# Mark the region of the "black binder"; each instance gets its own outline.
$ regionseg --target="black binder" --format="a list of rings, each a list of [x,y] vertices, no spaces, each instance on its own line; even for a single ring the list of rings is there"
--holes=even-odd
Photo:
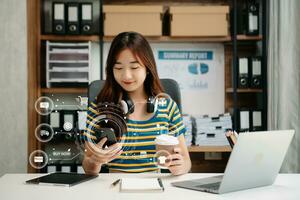
[[[65,34],[66,30],[65,29],[65,4],[63,3],[53,3],[52,6],[52,10],[53,16],[52,25],[53,33],[56,34]]]
[[[250,110],[246,108],[242,108],[238,110],[238,118],[239,132],[248,131],[250,130]]]
[[[250,83],[252,88],[262,88],[262,76],[261,71],[262,73],[261,58],[259,57],[251,57],[250,60],[251,71],[250,69],[251,76],[250,74],[251,78],[251,79]]]
[[[254,131],[261,131],[263,126],[262,119],[262,110],[256,109],[254,110],[252,110],[251,115],[251,130]]]
[[[63,115],[62,119],[63,119],[62,123],[62,127],[63,131],[69,132],[73,132],[76,125],[76,121],[77,117],[76,114],[78,113],[74,110],[65,110],[63,111]]]
[[[60,111],[57,110],[51,113],[50,114],[49,122],[46,123],[49,123],[52,128],[55,132],[59,131],[61,126],[60,123],[61,125],[61,115]]]
[[[92,13],[93,8],[93,4],[91,3],[82,3],[81,6],[81,13],[80,11],[81,18],[80,16],[81,24],[81,33],[84,34],[92,34],[93,15],[93,11]]]
[[[77,3],[68,3],[67,6],[67,33],[70,34],[78,34],[80,33],[79,26],[80,25],[79,18],[79,4]]]
[[[249,35],[258,35],[259,33],[259,4],[254,0],[248,0],[247,5],[247,27],[246,34]]]
[[[241,88],[248,88],[249,86],[249,67],[248,58],[244,57],[240,57],[239,59],[238,57],[238,87]]]

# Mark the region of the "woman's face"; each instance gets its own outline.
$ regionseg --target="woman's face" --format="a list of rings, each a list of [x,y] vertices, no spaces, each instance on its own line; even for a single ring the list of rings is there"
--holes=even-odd
[[[135,57],[129,49],[124,49],[126,50],[121,51],[119,55],[116,60],[117,60],[115,66],[114,64],[113,71],[114,77],[117,82],[125,91],[130,92],[134,92],[140,90],[142,91],[144,88],[144,81],[146,78],[147,71],[146,68],[139,58],[135,58]]]

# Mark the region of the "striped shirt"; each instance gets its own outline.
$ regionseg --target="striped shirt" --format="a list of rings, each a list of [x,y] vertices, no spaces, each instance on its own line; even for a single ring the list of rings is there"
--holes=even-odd
[[[158,135],[167,134],[177,137],[182,134],[185,134],[186,130],[179,110],[176,102],[171,99],[160,98],[156,111],[150,119],[142,121],[127,119],[127,132],[123,134],[121,141],[123,153],[115,159],[107,164],[110,170],[114,170],[126,172],[142,172],[158,170],[155,154],[156,153],[154,140]],[[85,137],[93,138],[95,133],[90,129],[93,119],[99,115],[96,110],[97,106],[96,105],[95,101],[91,103],[88,110],[87,127],[84,133]]]

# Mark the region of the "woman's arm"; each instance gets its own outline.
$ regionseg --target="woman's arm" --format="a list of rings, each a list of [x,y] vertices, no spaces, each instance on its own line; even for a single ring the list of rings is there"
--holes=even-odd
[[[187,146],[186,147],[184,135],[183,134],[178,137],[179,143],[179,147],[174,149],[175,154],[170,155],[170,156],[167,158],[171,160],[171,163],[169,167],[168,168],[173,175],[179,175],[184,174],[189,172],[191,168],[191,162]]]
[[[119,156],[122,152],[121,147],[122,149],[122,145],[120,143],[116,143],[105,149],[103,149],[103,146],[107,140],[107,138],[102,138],[99,143],[95,145],[88,142],[85,143],[85,149],[86,149],[84,157],[82,164],[85,173],[90,174],[97,174],[100,172],[102,164],[108,163],[109,162]]]
[[[102,164],[98,162],[98,163],[93,159],[92,158],[93,154],[87,145],[87,143],[86,142],[85,147],[86,151],[85,152],[83,162],[82,161],[82,166],[86,174],[92,174],[94,175],[99,173],[101,169]]]

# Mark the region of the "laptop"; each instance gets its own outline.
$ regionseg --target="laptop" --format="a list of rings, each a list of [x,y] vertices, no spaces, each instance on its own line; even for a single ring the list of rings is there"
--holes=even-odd
[[[69,186],[69,187],[92,179],[98,177],[98,175],[79,174],[75,173],[55,172],[57,173],[53,173],[26,181],[27,184],[31,184],[48,185],[65,186]]]
[[[206,178],[185,181],[173,182],[172,185],[178,187],[195,190],[212,193],[221,194],[236,191],[252,188],[270,185],[274,183],[294,134],[295,130],[281,130],[279,131],[266,131],[256,132],[240,133],[236,144],[235,144],[223,175]]]

